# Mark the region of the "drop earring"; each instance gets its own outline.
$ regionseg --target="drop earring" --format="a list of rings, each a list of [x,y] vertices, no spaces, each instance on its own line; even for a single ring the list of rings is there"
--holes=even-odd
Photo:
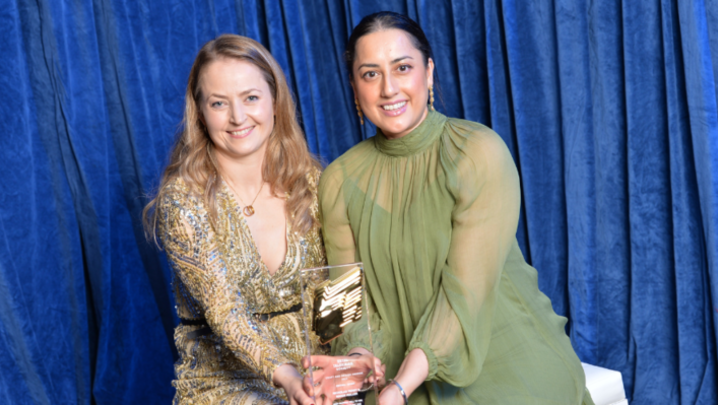
[[[360,119],[360,124],[363,125],[364,125],[364,120],[362,111],[357,99],[355,97],[355,106],[356,104],[357,113]]]
[[[430,109],[433,111],[435,111],[434,104],[434,95],[433,86],[430,86],[429,89],[429,101]]]

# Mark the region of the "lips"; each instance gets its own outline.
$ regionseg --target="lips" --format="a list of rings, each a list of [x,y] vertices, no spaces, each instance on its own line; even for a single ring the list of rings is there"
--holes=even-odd
[[[387,111],[395,110],[400,108],[404,106],[406,103],[406,101],[401,101],[393,104],[383,105],[382,104],[382,108]]]
[[[401,114],[406,111],[407,104],[407,100],[403,100],[394,103],[381,105],[382,110],[385,115],[390,116],[397,116]]]
[[[254,128],[254,126],[252,126],[247,128],[236,131],[228,131],[231,137],[239,139],[243,138],[247,136],[251,133]]]

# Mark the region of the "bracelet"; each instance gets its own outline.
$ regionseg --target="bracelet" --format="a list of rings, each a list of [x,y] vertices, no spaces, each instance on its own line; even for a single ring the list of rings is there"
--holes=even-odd
[[[400,384],[395,380],[391,379],[390,382],[390,383],[395,385],[399,390],[403,398],[404,402],[405,405],[408,405],[408,399],[405,392]]]
[[[362,356],[362,353],[358,352],[355,352],[347,354],[348,358],[350,356]]]

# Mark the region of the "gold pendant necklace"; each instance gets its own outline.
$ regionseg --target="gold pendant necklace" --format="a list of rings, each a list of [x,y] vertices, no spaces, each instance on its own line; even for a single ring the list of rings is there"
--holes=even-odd
[[[243,214],[247,217],[254,215],[255,211],[253,207],[253,205],[256,201],[259,195],[260,194],[264,184],[264,181],[263,181],[257,194],[251,204],[247,205],[245,205],[238,192],[237,191],[230,180],[228,184],[229,184],[231,188],[234,192],[237,197],[244,206],[242,209]]]

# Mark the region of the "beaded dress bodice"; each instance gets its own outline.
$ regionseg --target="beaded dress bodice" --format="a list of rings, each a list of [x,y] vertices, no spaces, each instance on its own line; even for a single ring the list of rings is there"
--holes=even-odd
[[[168,192],[158,204],[159,234],[173,270],[173,288],[176,299],[178,317],[188,320],[205,320],[213,332],[205,336],[192,336],[199,326],[180,324],[175,331],[175,341],[181,358],[175,365],[176,379],[173,383],[177,390],[174,403],[211,404],[231,399],[230,403],[275,403],[285,401],[284,392],[271,384],[272,374],[277,367],[286,363],[298,364],[306,353],[302,310],[274,317],[265,322],[259,320],[253,315],[284,311],[300,303],[300,269],[325,265],[325,256],[318,227],[300,236],[287,224],[286,238],[287,248],[285,260],[272,276],[262,260],[240,208],[224,183],[217,195],[217,219],[212,223],[201,196],[192,193],[181,179],[176,179],[168,187]],[[316,190],[316,176],[310,176],[312,188]],[[316,198],[311,213],[317,217]]]

